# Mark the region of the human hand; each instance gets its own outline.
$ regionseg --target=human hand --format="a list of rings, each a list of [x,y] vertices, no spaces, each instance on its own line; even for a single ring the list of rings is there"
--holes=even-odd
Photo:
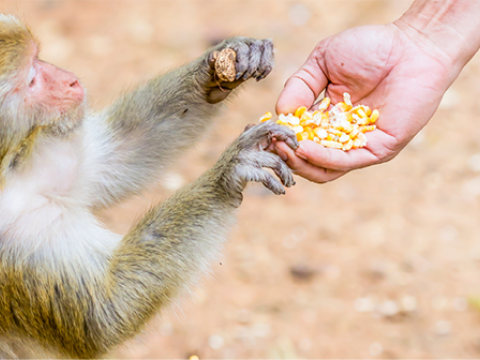
[[[461,70],[461,66],[453,66],[454,62],[450,55],[432,44],[426,44],[424,38],[420,41],[394,24],[376,26],[364,26],[350,29],[323,40],[317,45],[301,69],[287,80],[285,87],[278,100],[276,109],[278,113],[290,113],[300,106],[312,107],[315,100],[324,89],[334,104],[342,100],[344,91],[351,94],[352,102],[366,105],[380,110],[380,118],[376,123],[377,129],[366,134],[368,142],[365,148],[351,150],[347,152],[336,149],[325,148],[321,145],[309,140],[302,141],[300,147],[294,151],[279,140],[275,142],[275,150],[297,174],[309,180],[321,183],[333,180],[352,170],[388,161],[395,157],[432,117],[447,89]]]

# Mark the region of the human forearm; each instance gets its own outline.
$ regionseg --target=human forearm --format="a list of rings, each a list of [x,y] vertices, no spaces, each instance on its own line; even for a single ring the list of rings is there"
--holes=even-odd
[[[466,63],[470,60],[480,47],[480,1],[476,0],[416,0],[404,15],[394,22],[408,36],[420,46],[446,64],[451,69],[450,73],[453,81]]]

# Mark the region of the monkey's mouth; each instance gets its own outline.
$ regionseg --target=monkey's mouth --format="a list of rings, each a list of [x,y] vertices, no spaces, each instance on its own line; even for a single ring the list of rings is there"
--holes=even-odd
[[[82,101],[72,105],[74,106],[57,108],[50,112],[40,111],[35,118],[35,122],[45,126],[51,130],[53,134],[61,135],[65,135],[71,132],[81,125],[87,109],[86,101],[86,97],[83,97]]]

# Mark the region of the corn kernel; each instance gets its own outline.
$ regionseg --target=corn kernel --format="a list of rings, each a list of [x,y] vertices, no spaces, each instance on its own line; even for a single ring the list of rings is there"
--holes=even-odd
[[[354,149],[359,148],[362,146],[362,142],[361,140],[357,138],[357,140],[356,138],[353,142],[353,146],[352,146]]]
[[[306,111],[300,116],[300,121],[303,121],[312,120],[312,114],[310,112]]]
[[[343,134],[342,131],[339,130],[334,128],[330,128],[329,130],[328,128],[328,132],[329,132],[334,135],[339,136],[341,136]]]
[[[295,112],[294,116],[299,118],[303,115],[302,114],[308,109],[305,106],[299,107]]]
[[[342,149],[343,145],[342,143],[336,141],[322,140],[321,140],[320,144],[326,147],[331,148]]]
[[[328,134],[326,130],[319,127],[313,130],[316,135],[319,139],[323,139],[327,138]]]
[[[350,150],[353,146],[353,142],[354,143],[352,139],[350,139],[345,143],[343,145],[342,150],[346,151]]]
[[[307,127],[303,129],[306,130],[304,131],[308,133],[308,138],[309,140],[313,140],[315,136],[315,134],[311,127]]]
[[[340,136],[339,141],[339,142],[344,143],[350,140],[350,136],[344,133]]]
[[[379,116],[379,112],[376,108],[375,110],[373,110],[371,115],[370,118],[370,122],[371,124],[375,123]]]
[[[264,122],[270,120],[272,117],[273,116],[271,112],[267,111],[269,112],[267,112],[260,118],[259,122]]]
[[[325,111],[330,105],[330,99],[326,97],[320,103],[318,109],[311,114],[304,105],[297,109],[294,114],[280,114],[276,123],[282,125],[287,126],[295,132],[298,140],[301,141],[309,139],[326,147],[340,149],[344,151],[364,147],[367,143],[367,138],[364,133],[375,130],[376,126],[372,125],[379,117],[379,110],[371,110],[368,106],[362,105],[352,106],[350,95],[344,92],[344,102],[339,102],[329,111]],[[266,121],[271,119],[272,114],[268,112],[261,117],[260,121]]]
[[[372,109],[371,111],[370,107],[367,106],[363,106],[365,113],[367,116],[371,116],[372,112]]]
[[[363,133],[368,132],[375,130],[376,126],[374,125],[370,125],[366,126],[360,126],[359,130]]]
[[[366,118],[367,116],[363,109],[359,108],[357,111],[358,116],[361,118]]]
[[[303,127],[299,125],[292,127],[292,129],[296,134],[301,133],[304,131]]]
[[[359,118],[361,119],[357,120],[357,124],[360,125],[367,125],[369,122],[370,121],[368,117],[364,117],[366,118]]]
[[[360,131],[358,127],[356,129],[355,127],[353,131],[352,129],[352,131],[349,135],[351,139],[353,139],[358,135],[359,131]]]
[[[324,98],[323,98],[318,107],[319,112],[320,111],[324,111],[329,107],[330,103],[330,98],[326,97]]]
[[[302,133],[297,133],[296,136],[298,141],[301,141],[309,139],[309,135],[308,132],[300,132]]]
[[[340,102],[336,104],[334,108],[337,108],[342,111],[340,112],[345,112],[349,110],[350,110],[350,108],[347,104],[343,102]]]
[[[353,131],[353,125],[348,121],[342,121],[341,126],[344,132],[349,133]]]
[[[344,97],[344,102],[350,109],[352,106],[352,104],[350,94],[349,94],[346,92],[345,91],[343,95]]]

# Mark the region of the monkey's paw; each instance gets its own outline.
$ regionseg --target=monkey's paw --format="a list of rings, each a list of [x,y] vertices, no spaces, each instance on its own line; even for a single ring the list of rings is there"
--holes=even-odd
[[[265,78],[272,70],[274,62],[273,47],[272,41],[268,39],[264,40],[260,40],[244,37],[234,37],[224,41],[213,49],[208,55],[207,60],[210,66],[211,73],[211,77],[207,84],[207,101],[210,103],[216,103],[225,99],[231,91],[250,78],[254,78],[258,81]]]
[[[260,182],[266,187],[274,193],[278,195],[285,194],[285,190],[282,184],[287,187],[292,187],[295,183],[291,171],[278,155],[265,151],[271,143],[273,138],[283,141],[293,149],[297,149],[299,145],[294,132],[290,129],[272,122],[265,122],[258,125],[246,128],[246,129],[232,146],[237,150],[236,159],[232,159],[235,164],[233,171],[233,184],[242,184],[242,188],[249,181]],[[265,168],[271,168],[281,181],[281,183],[270,173]]]

